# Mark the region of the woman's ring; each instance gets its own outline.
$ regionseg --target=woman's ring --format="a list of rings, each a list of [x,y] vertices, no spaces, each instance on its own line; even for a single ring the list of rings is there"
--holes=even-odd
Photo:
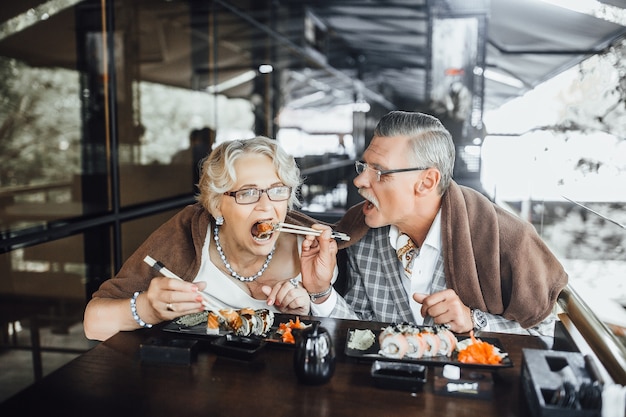
[[[171,303],[167,303],[166,307],[167,311],[171,311],[172,312],[174,311],[173,306]]]
[[[293,288],[298,288],[298,280],[297,282],[296,278],[292,278],[288,281],[295,287]]]

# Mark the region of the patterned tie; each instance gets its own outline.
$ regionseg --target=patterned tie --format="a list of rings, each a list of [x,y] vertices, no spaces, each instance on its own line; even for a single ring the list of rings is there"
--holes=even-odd
[[[419,253],[419,250],[410,238],[405,234],[403,233],[398,236],[396,248],[399,248],[396,250],[398,259],[402,262],[404,269],[406,277],[410,279],[412,276],[412,269],[415,259]]]

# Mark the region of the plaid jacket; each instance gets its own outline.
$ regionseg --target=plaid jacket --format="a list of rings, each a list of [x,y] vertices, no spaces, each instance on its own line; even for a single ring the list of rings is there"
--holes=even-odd
[[[389,227],[369,229],[365,237],[347,249],[349,276],[348,290],[343,298],[339,297],[338,301],[331,315],[334,317],[397,323],[414,321],[409,303],[410,297],[406,293],[402,283],[403,275],[402,265],[389,241]],[[498,315],[486,313],[488,318],[488,331],[548,336],[553,336],[555,316],[551,314],[539,324],[529,329],[525,329],[518,323]],[[446,284],[442,252],[436,264],[431,289],[433,293],[446,289]],[[428,316],[424,318],[424,325],[434,325],[433,319]]]

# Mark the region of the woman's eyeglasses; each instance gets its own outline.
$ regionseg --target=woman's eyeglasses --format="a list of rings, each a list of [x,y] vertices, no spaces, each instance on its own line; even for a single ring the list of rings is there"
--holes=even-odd
[[[260,199],[262,194],[266,193],[268,197],[271,201],[283,201],[289,199],[291,195],[291,187],[287,186],[276,186],[265,189],[249,188],[224,193],[224,194],[235,198],[236,203],[243,205],[257,203]]]
[[[380,181],[381,177],[385,175],[402,172],[416,171],[425,170],[429,169],[429,167],[423,167],[409,168],[386,170],[382,170],[376,169],[372,167],[366,163],[361,161],[356,161],[355,164],[356,171],[359,175],[367,169],[373,171],[376,175],[377,181]]]

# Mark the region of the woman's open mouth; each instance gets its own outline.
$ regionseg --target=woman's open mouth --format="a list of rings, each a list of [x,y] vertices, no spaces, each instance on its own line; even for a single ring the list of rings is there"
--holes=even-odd
[[[270,239],[274,231],[275,225],[269,220],[264,220],[257,222],[253,225],[251,229],[251,233],[253,237],[256,241],[266,241]]]

